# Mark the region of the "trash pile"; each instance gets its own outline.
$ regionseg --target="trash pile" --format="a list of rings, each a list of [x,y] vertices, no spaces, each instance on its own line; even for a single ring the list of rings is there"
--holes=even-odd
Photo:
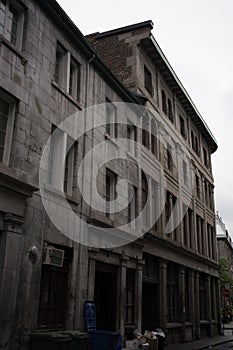
[[[126,341],[126,349],[129,350],[142,350],[140,349],[149,350],[162,350],[164,347],[164,342],[165,336],[164,332],[160,329],[156,327],[155,331],[150,331],[146,330],[143,335],[136,329],[134,332],[134,338],[135,339]]]

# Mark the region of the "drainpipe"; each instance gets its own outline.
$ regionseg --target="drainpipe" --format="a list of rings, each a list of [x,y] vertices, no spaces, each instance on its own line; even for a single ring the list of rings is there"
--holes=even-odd
[[[75,323],[75,329],[79,329],[82,328],[81,319],[82,312],[81,308],[83,283],[82,279],[83,275],[83,267],[82,269],[83,261],[83,245],[79,243],[79,255],[78,259],[77,278],[77,288],[76,305],[75,320],[74,325]],[[86,71],[85,94],[85,102],[84,111],[85,117],[84,126],[84,130],[86,130],[87,123],[86,120],[86,110],[88,106],[88,89],[90,77],[89,76],[89,70],[90,64],[94,61],[95,57],[94,53],[86,63]],[[83,146],[82,159],[84,158],[86,150],[86,131],[84,134]],[[80,217],[82,221],[84,219],[83,212],[83,199],[81,196],[80,209]],[[83,167],[82,176],[82,186],[84,186],[84,169]],[[81,241],[82,239],[83,232],[82,230],[82,226],[80,225],[81,232],[80,233]]]

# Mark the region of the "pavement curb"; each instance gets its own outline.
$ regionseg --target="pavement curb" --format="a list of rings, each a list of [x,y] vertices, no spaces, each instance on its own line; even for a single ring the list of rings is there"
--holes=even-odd
[[[211,343],[207,345],[200,347],[194,347],[191,349],[189,350],[201,350],[213,348],[213,347],[228,343],[233,341],[233,336],[232,339],[224,340],[226,341],[221,341],[214,343],[211,344]]]

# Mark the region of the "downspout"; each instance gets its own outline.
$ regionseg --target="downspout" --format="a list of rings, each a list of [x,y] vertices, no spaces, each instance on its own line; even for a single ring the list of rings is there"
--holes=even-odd
[[[78,259],[77,278],[77,291],[76,302],[75,325],[75,329],[79,329],[82,328],[81,319],[82,312],[81,308],[82,294],[83,281],[82,280],[83,270],[82,265],[83,267],[83,245],[79,243],[79,255]],[[88,107],[88,89],[90,77],[89,70],[90,65],[94,60],[96,56],[93,53],[89,60],[87,60],[86,65],[86,71],[85,94],[85,99],[84,112],[85,118],[84,116],[85,121],[84,122],[84,130],[86,130],[87,122],[86,121],[86,110]],[[82,159],[84,159],[86,150],[86,131],[85,131],[84,135],[83,146]],[[83,215],[83,199],[81,196],[80,209],[80,214],[81,222],[85,219]],[[83,166],[82,175],[82,189],[84,186],[84,168]],[[82,243],[83,233],[81,224],[79,230],[81,230],[80,235],[81,241]]]

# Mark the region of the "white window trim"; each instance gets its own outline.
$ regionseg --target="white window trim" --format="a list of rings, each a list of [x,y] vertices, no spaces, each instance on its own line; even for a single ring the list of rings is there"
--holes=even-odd
[[[71,54],[60,42],[61,41],[57,41],[56,52],[57,54],[58,44],[63,52],[63,54],[61,58],[57,81],[54,73],[54,80],[58,87],[62,89],[70,96],[75,100],[79,100],[80,96],[79,97],[80,87],[80,64]],[[74,67],[74,73],[72,87],[72,92],[70,95],[70,75],[71,65],[75,66]],[[56,66],[56,61],[55,64]]]
[[[9,104],[9,111],[7,125],[5,140],[4,147],[2,162],[3,163],[6,165],[9,165],[10,156],[12,141],[14,124],[16,107],[16,101],[7,94],[1,91],[0,92],[0,98]]]
[[[57,190],[73,198],[74,173],[75,167],[74,161],[75,163],[75,148],[76,142],[73,143],[71,147],[67,149],[69,135],[62,130],[56,128],[51,139],[51,142],[49,150],[48,161],[48,183],[52,188]],[[64,187],[65,181],[65,169],[67,157],[69,151],[68,163],[68,167],[67,186],[66,191]]]

